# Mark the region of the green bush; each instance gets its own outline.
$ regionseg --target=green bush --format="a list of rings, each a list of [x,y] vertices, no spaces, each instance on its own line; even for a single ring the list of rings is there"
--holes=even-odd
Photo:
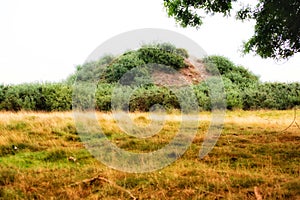
[[[76,72],[68,77],[66,81],[66,83],[70,84],[74,84],[77,81],[83,81],[96,82],[103,81],[104,77],[105,70],[108,65],[114,61],[115,57],[111,55],[107,55],[105,56],[104,56],[97,61],[88,62],[82,65],[78,65],[76,68]]]
[[[231,79],[229,79],[225,77],[223,77],[223,81],[225,90],[226,98],[226,103],[227,109],[242,109],[243,107],[243,101],[242,97],[243,93],[241,89],[238,86],[238,85],[232,82]]]
[[[243,94],[244,109],[280,109],[278,110],[290,109],[300,104],[300,83],[293,83],[289,84],[283,83],[263,83],[256,87],[245,90]]]
[[[95,96],[96,102],[96,108],[97,110],[106,111],[110,111],[111,109],[111,98],[113,89],[115,86],[114,84],[110,84],[105,83],[101,84],[98,84]]]
[[[150,49],[152,48],[159,49],[159,50],[168,52],[173,53],[176,51],[176,46],[170,43],[166,42],[162,43],[154,43],[146,44],[142,45],[142,48],[150,48]]]
[[[39,99],[40,103],[39,107],[39,110],[52,111],[63,111],[70,110],[72,107],[72,93],[73,91],[71,87],[65,84],[57,83],[55,84],[48,84],[42,85],[41,90],[41,99]]]
[[[143,47],[138,50],[138,51],[140,59],[142,60],[146,63],[154,63],[163,65],[171,67],[175,69],[180,69],[186,67],[185,62],[184,64],[184,59],[183,57],[179,55],[168,51],[164,51],[158,48],[147,48]]]
[[[179,109],[180,107],[178,100],[176,96],[170,89],[162,87],[155,86],[151,86],[146,88],[142,87],[136,90],[135,90],[130,99],[130,111],[140,110],[141,111],[149,111],[151,107],[157,104],[159,104],[164,107],[165,110]]]
[[[146,86],[134,87],[124,86],[118,87],[114,94],[113,92],[114,98],[114,110],[119,110],[140,111],[149,111],[152,106],[159,104],[167,110],[176,109],[180,108],[177,98],[173,92],[166,88],[156,86],[152,85],[148,85]]]
[[[5,110],[19,111],[20,110],[36,110],[38,100],[40,99],[39,85],[37,84],[20,84],[20,85],[3,87],[1,96],[2,101],[0,103],[0,109]]]
[[[204,60],[203,61],[206,67],[206,70],[216,76],[217,72],[221,74],[219,75],[223,75],[234,71],[235,66],[233,62],[232,62],[228,59],[224,57],[220,56],[211,56],[204,58]]]
[[[193,86],[193,87],[195,95],[198,101],[199,109],[203,111],[206,110],[211,110],[211,101],[209,95],[209,89],[208,85],[204,82],[201,83]]]
[[[175,53],[185,58],[188,58],[189,56],[188,51],[185,49],[181,48],[177,48],[175,51]]]
[[[124,74],[130,70],[136,67],[141,67],[145,65],[145,62],[141,59],[140,59],[139,55],[140,54],[135,51],[130,51],[132,52],[128,52],[123,55],[122,55],[116,59],[109,65],[107,67],[105,70],[104,75],[105,80],[110,83],[119,81]]]
[[[58,83],[53,84],[49,83],[41,84],[36,83],[32,84],[22,84],[18,85],[4,86],[0,87],[1,88],[0,97],[1,98],[0,105],[0,110],[10,110],[12,111],[27,110],[60,111],[67,110],[71,110],[72,95],[72,91],[70,86],[64,84]]]
[[[250,85],[255,84],[259,82],[259,77],[255,75],[251,72],[241,66],[237,66],[227,58],[220,56],[211,56],[204,58],[203,62],[206,67],[206,70],[213,75],[220,75],[227,78],[231,80],[231,82],[238,86],[239,86],[240,89],[244,89],[245,87],[249,87]]]

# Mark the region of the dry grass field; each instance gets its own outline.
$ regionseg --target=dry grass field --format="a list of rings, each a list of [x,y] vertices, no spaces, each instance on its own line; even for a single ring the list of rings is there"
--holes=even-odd
[[[128,173],[115,170],[106,166],[93,157],[84,147],[76,130],[72,112],[54,112],[50,113],[20,112],[0,112],[0,199],[164,199],[258,199],[300,199],[300,131],[296,124],[283,131],[294,120],[294,113],[291,109],[287,111],[227,111],[223,132],[213,150],[204,159],[198,159],[199,151],[210,122],[210,113],[206,112],[200,113],[201,122],[196,135],[191,145],[182,157],[170,165],[160,170],[149,173]],[[110,141],[123,149],[130,151],[148,152],[156,150],[167,144],[178,128],[180,121],[179,114],[175,112],[168,115],[167,120],[159,134],[146,139],[140,139],[124,134],[118,126],[110,113],[102,113],[98,112],[97,116],[105,134]],[[131,117],[136,123],[145,124],[149,123],[148,115],[144,113],[132,113]],[[300,116],[297,121],[300,125]]]

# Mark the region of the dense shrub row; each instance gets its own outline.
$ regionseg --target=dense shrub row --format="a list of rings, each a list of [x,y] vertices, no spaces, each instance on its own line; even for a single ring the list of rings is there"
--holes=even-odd
[[[293,108],[294,107],[300,105],[300,83],[292,83],[288,84],[282,83],[267,83],[263,84],[260,84],[255,87],[246,88],[242,95],[243,109],[252,109],[280,109],[280,110]]]
[[[0,85],[0,110],[10,110],[14,111],[25,110],[32,110],[55,111],[60,111],[69,110],[73,107],[71,106],[72,98],[72,90],[71,86],[62,83],[44,84],[34,83],[36,84],[24,84],[8,86]]]
[[[71,85],[59,83],[53,84],[26,84],[11,86],[0,85],[0,110],[9,110],[13,111],[26,110],[59,111],[72,110],[72,96],[73,88]],[[300,104],[300,83],[292,83],[288,84],[282,83],[268,83],[258,84],[242,90],[235,85],[228,79],[223,79],[225,85],[227,106],[228,109],[289,109]],[[98,85],[95,94],[95,108],[98,110],[107,111],[111,110],[111,105],[112,95],[115,95],[114,104],[118,108],[123,108],[119,106],[127,100],[129,103],[129,108],[132,112],[133,110],[148,111],[154,104],[161,104],[166,109],[180,109],[180,104],[175,94],[170,89],[152,85],[143,87],[133,90],[128,86],[122,86],[117,88],[123,92],[114,93],[116,86],[115,84],[102,83]],[[192,86],[200,108],[202,110],[211,110],[210,89],[205,82]],[[92,101],[93,95],[83,95],[82,99],[88,102]]]

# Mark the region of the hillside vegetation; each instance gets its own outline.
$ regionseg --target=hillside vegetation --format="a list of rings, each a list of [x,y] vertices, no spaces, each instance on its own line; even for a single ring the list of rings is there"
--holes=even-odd
[[[165,107],[166,110],[180,109],[180,105],[176,96],[170,89],[150,82],[152,71],[147,70],[147,66],[151,65],[154,70],[167,66],[190,79],[195,81],[191,81],[191,86],[196,96],[200,110],[211,110],[210,89],[207,84],[209,77],[203,80],[198,77],[205,75],[214,75],[219,71],[222,77],[226,93],[227,109],[242,109],[246,110],[261,109],[290,109],[300,104],[300,83],[264,83],[260,82],[258,77],[243,67],[237,66],[229,60],[221,56],[211,56],[197,61],[203,68],[201,74],[192,72],[191,64],[188,53],[185,49],[177,48],[173,44],[164,43],[162,44],[155,44],[145,45],[138,49],[128,51],[117,57],[111,55],[107,55],[96,61],[77,66],[75,73],[67,78],[66,81],[59,83],[38,83],[14,85],[0,85],[0,110],[13,111],[25,110],[40,111],[67,111],[72,109],[72,104],[73,84],[81,82],[91,82],[97,85],[95,93],[95,109],[102,111],[110,111],[112,95],[114,89],[120,80],[127,83],[121,86],[124,92],[122,99],[128,96],[133,83],[136,88],[134,92],[130,94],[130,111],[148,111],[151,106],[158,103]],[[167,81],[175,78],[171,76],[172,72],[167,72],[162,70],[160,75]],[[92,101],[92,97],[87,95],[83,97],[84,101]],[[122,78],[127,73],[127,79]],[[134,74],[130,79],[130,73]]]

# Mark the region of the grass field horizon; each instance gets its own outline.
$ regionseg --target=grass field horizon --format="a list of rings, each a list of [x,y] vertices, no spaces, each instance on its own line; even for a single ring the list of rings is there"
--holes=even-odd
[[[296,123],[289,127],[294,118],[294,110],[269,110],[247,111],[238,110],[226,112],[223,131],[213,150],[204,159],[199,159],[199,151],[209,127],[211,112],[200,112],[200,124],[196,136],[188,149],[182,157],[163,169],[149,173],[127,173],[109,168],[93,157],[84,146],[77,132],[72,112],[0,112],[0,199],[146,199],[259,199],[300,199],[300,130]],[[180,121],[180,112],[174,111],[167,115],[165,124],[158,134],[149,138],[140,139],[124,134],[112,116],[111,112],[95,112],[105,134],[110,141],[119,147],[128,151],[149,152],[154,151],[168,144],[178,129]],[[140,112],[129,113],[133,121],[138,124],[145,125],[149,124],[149,114]],[[300,117],[296,119],[299,123]]]

